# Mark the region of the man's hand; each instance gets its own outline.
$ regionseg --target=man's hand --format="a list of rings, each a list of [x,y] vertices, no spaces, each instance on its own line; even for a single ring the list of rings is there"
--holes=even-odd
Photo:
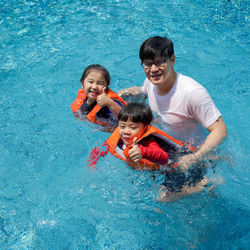
[[[192,164],[200,160],[201,160],[201,156],[199,152],[197,150],[197,152],[182,156],[178,158],[178,163],[177,161],[178,166],[181,170],[185,172],[190,166]]]

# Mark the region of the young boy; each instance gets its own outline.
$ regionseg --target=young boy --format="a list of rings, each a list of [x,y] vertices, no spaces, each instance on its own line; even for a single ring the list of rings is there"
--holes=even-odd
[[[127,162],[131,166],[137,169],[148,170],[160,169],[162,165],[167,165],[169,160],[168,150],[167,146],[170,147],[170,141],[173,147],[180,147],[184,144],[175,140],[159,129],[151,125],[152,119],[153,117],[152,112],[148,106],[138,103],[130,103],[123,107],[118,116],[118,126],[107,141],[108,148],[111,153],[117,157]],[[165,140],[165,151],[159,144],[163,146]]]

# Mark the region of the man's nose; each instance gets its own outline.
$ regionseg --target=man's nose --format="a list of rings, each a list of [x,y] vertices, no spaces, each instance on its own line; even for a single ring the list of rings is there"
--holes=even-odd
[[[158,67],[153,63],[151,67],[151,71],[156,71],[160,68]]]

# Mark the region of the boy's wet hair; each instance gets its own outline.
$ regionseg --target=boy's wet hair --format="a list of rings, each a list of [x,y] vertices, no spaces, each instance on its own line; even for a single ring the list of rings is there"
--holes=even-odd
[[[107,83],[107,86],[109,86],[110,82],[110,75],[106,68],[105,68],[101,65],[97,64],[93,64],[86,67],[86,69],[84,71],[80,80],[80,81],[83,85],[85,79],[90,72],[95,70],[96,71],[101,71],[103,76],[105,79]]]
[[[165,37],[155,36],[149,38],[143,42],[140,48],[139,55],[140,58],[142,63],[145,59],[149,59],[153,60],[157,57],[160,57],[166,59],[166,58],[170,58],[174,53],[174,46],[172,41]]]
[[[129,119],[133,122],[135,123],[140,122],[144,124],[146,126],[150,124],[152,122],[153,116],[151,109],[146,105],[141,103],[130,103],[128,104],[122,108],[118,115],[118,121],[122,121],[126,122]]]

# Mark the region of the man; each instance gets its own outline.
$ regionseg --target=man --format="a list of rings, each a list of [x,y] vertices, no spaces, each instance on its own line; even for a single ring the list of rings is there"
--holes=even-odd
[[[128,89],[120,90],[119,95],[135,95],[144,94],[148,96],[149,105],[153,112],[157,114],[167,127],[180,134],[187,132],[196,139],[199,124],[206,128],[209,133],[204,141],[199,145],[196,152],[180,157],[178,161],[180,168],[184,171],[188,169],[192,163],[198,162],[204,157],[213,149],[220,144],[227,135],[226,127],[221,115],[205,88],[194,80],[188,77],[178,73],[174,70],[175,58],[173,42],[169,39],[164,37],[155,36],[148,39],[142,43],[139,54],[142,66],[146,75],[146,79],[142,87],[132,87]]]

